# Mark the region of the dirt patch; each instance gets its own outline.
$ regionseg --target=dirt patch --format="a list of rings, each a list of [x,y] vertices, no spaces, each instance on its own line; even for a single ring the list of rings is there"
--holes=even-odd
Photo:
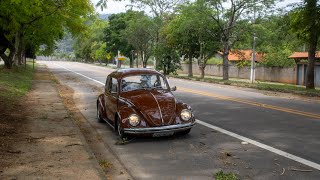
[[[20,153],[14,149],[12,145],[20,139],[18,135],[22,128],[22,122],[23,124],[24,120],[22,117],[22,112],[20,117],[15,115],[16,116],[11,115],[12,108],[8,108],[5,103],[0,102],[0,107],[0,158],[0,178],[2,173],[3,173],[5,168],[9,167],[14,164]],[[12,106],[17,106],[16,104]]]
[[[13,105],[10,111],[2,103],[0,106],[1,113],[0,134],[0,179],[105,179],[105,175],[100,169],[99,165],[78,128],[73,122],[60,97],[50,75],[45,67],[40,66],[33,82],[32,90],[18,103]]]
[[[33,79],[36,80],[52,80],[53,79],[51,74],[46,72],[38,72],[35,74],[34,75]]]
[[[60,95],[63,99],[64,104],[69,111],[69,113],[74,121],[78,126],[82,133],[85,137],[97,160],[98,160],[99,164],[107,175],[107,179],[132,179],[131,175],[127,171],[111,150],[111,148],[102,141],[102,138],[99,133],[97,133],[95,129],[90,125],[77,107],[74,101],[74,93],[73,89],[60,83],[57,79],[56,81],[58,84],[58,88]],[[98,90],[100,91],[96,86],[90,86],[93,91]],[[79,81],[77,78],[73,77],[69,79],[71,79],[76,82]]]

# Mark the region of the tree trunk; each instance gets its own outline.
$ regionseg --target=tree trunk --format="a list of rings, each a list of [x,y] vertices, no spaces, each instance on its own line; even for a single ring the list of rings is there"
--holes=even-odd
[[[205,67],[201,66],[200,69],[200,78],[203,79],[204,79],[205,73]]]
[[[5,64],[6,68],[11,69],[13,64],[13,60],[15,52],[15,51],[14,49],[10,49],[10,53],[9,56],[6,56],[4,52],[7,50],[5,49],[1,49],[0,54],[0,55],[3,60]]]
[[[316,61],[315,54],[316,56],[317,39],[315,38],[311,38],[309,43],[308,60],[307,72],[306,77],[306,89],[315,89],[314,79],[314,75],[315,59]]]
[[[25,47],[23,43],[21,43],[22,45],[21,46],[21,50],[20,59],[21,57],[20,62],[21,64],[19,65],[24,65],[22,64],[26,65],[25,51]]]
[[[134,64],[133,66],[134,57],[132,56],[130,59],[129,57],[130,61],[130,68],[133,68]]]
[[[154,69],[159,70],[161,70],[159,68],[160,62],[159,58],[156,56],[155,57],[155,65]],[[160,35],[159,31],[157,31],[156,36],[156,49],[160,48],[159,47],[159,37]]]
[[[192,61],[192,57],[189,53],[189,62],[188,66],[189,64],[188,73],[188,77],[193,77],[192,65],[193,65]]]
[[[25,68],[26,70],[27,68],[27,59],[24,51],[23,57]]]
[[[306,6],[307,16],[310,22],[310,28],[309,32],[310,34],[309,41],[308,60],[308,64],[306,78],[306,89],[315,89],[314,78],[314,71],[315,63],[316,57],[315,59],[317,45],[319,36],[317,30],[318,32],[318,27],[316,22],[317,14],[317,9],[316,4],[317,6],[317,1],[315,0],[305,0],[306,4]]]
[[[141,51],[142,63],[143,68],[146,68],[147,66],[147,59],[145,55],[145,52],[143,51]]]
[[[16,50],[15,57],[15,64],[18,65],[22,65],[24,63],[24,59],[23,59],[25,51],[24,48],[25,50],[23,39],[23,35],[21,31],[19,31],[16,33],[15,42],[15,46]]]
[[[147,68],[147,62],[145,61],[143,61],[143,68]]]
[[[199,57],[198,60],[198,65],[200,72],[200,78],[203,79],[205,75],[205,59],[204,61],[203,57]]]
[[[9,60],[9,56],[8,58],[4,53],[1,53],[0,55],[5,64],[5,66],[7,69],[11,69],[12,67],[12,61]]]
[[[224,43],[223,58],[223,80],[227,80],[229,79],[228,70],[228,63],[229,47],[228,42],[226,42]]]
[[[167,75],[167,67],[164,63],[163,68],[164,75]]]
[[[17,31],[15,37],[15,48],[16,50],[14,56],[14,60],[13,64],[20,65],[21,61],[21,31]]]
[[[137,51],[136,64],[136,68],[140,67],[139,66],[139,51]]]

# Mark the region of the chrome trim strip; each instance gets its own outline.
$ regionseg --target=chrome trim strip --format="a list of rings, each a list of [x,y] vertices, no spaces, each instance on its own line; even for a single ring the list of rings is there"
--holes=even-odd
[[[189,129],[193,127],[196,123],[194,122],[190,123],[184,124],[173,125],[157,127],[143,128],[125,128],[123,129],[125,133],[131,134],[148,133],[166,132],[176,131],[181,130]]]
[[[126,102],[127,103],[131,106],[134,106],[134,104],[127,99],[120,96],[119,95],[119,99]]]
[[[99,102],[103,110],[105,110],[103,105],[101,101],[101,98],[99,98]]]
[[[102,119],[110,126],[114,129],[116,128],[106,119],[104,118]]]
[[[150,91],[149,92],[155,100],[158,106],[160,112],[161,122],[162,120],[162,124],[163,126],[164,122],[161,109],[157,99],[156,98]]]

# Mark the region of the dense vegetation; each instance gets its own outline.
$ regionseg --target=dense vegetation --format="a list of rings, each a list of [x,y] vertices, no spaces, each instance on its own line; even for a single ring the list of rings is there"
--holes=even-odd
[[[1,37],[0,54],[7,67],[11,67],[12,63],[21,64],[24,56],[32,56],[36,53],[49,54],[54,51],[56,41],[62,38],[64,34],[71,35],[74,40],[73,53],[75,57],[90,61],[106,62],[107,53],[110,61],[120,53],[128,58],[131,67],[139,64],[137,58],[145,68],[152,61],[156,61],[156,67],[166,74],[175,73],[183,60],[189,64],[189,76],[192,77],[192,63],[196,62],[201,70],[201,77],[203,77],[207,63],[223,64],[223,79],[228,81],[228,55],[232,49],[252,49],[254,36],[256,40],[256,50],[264,54],[263,65],[286,67],[295,65],[294,61],[287,58],[294,51],[309,51],[307,79],[307,88],[314,88],[314,76],[315,52],[318,46],[320,25],[320,9],[318,0],[304,0],[300,3],[294,4],[280,10],[276,9],[277,0],[235,0],[231,1],[217,0],[172,0],[168,1],[156,0],[133,0],[132,4],[135,10],[148,8],[150,12],[129,10],[126,12],[109,16],[108,21],[101,19],[97,16],[92,16],[92,5],[86,0],[65,0],[57,1],[49,0],[44,2],[37,0],[31,2],[18,0],[1,0],[1,7],[9,7],[0,12]],[[100,0],[97,5],[103,9],[106,5],[106,0]],[[221,53],[222,61],[217,60],[215,56],[217,52]],[[250,65],[241,61],[239,66]]]
[[[51,54],[54,49],[56,40],[60,39],[64,36],[64,31],[67,30],[74,35],[85,31],[84,20],[87,17],[94,11],[90,0],[45,0],[47,1],[37,0],[28,1],[20,0],[1,0],[0,5],[1,9],[0,14],[0,56],[4,61],[6,67],[10,69],[13,64],[20,65],[24,63],[26,57],[34,57],[37,52],[41,51],[45,54]]]
[[[29,63],[24,67],[18,67],[11,70],[6,68],[2,65],[0,65],[0,91],[1,89],[0,98],[0,104],[3,104],[2,108],[5,107],[9,109],[12,104],[15,103],[30,90],[32,83],[32,79],[34,71],[31,63]],[[1,108],[2,112],[6,110]]]

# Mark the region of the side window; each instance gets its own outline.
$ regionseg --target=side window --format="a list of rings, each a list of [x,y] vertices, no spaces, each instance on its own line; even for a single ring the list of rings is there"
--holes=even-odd
[[[152,83],[154,87],[158,88],[167,89],[167,86],[164,80],[165,79],[158,75],[153,75],[151,79],[151,83]]]
[[[117,94],[118,92],[118,81],[116,79],[112,78],[111,91],[111,93],[115,94],[113,93]]]
[[[105,92],[106,92],[110,93],[111,89],[111,80],[110,82],[111,78],[109,77],[108,76],[105,84]]]

